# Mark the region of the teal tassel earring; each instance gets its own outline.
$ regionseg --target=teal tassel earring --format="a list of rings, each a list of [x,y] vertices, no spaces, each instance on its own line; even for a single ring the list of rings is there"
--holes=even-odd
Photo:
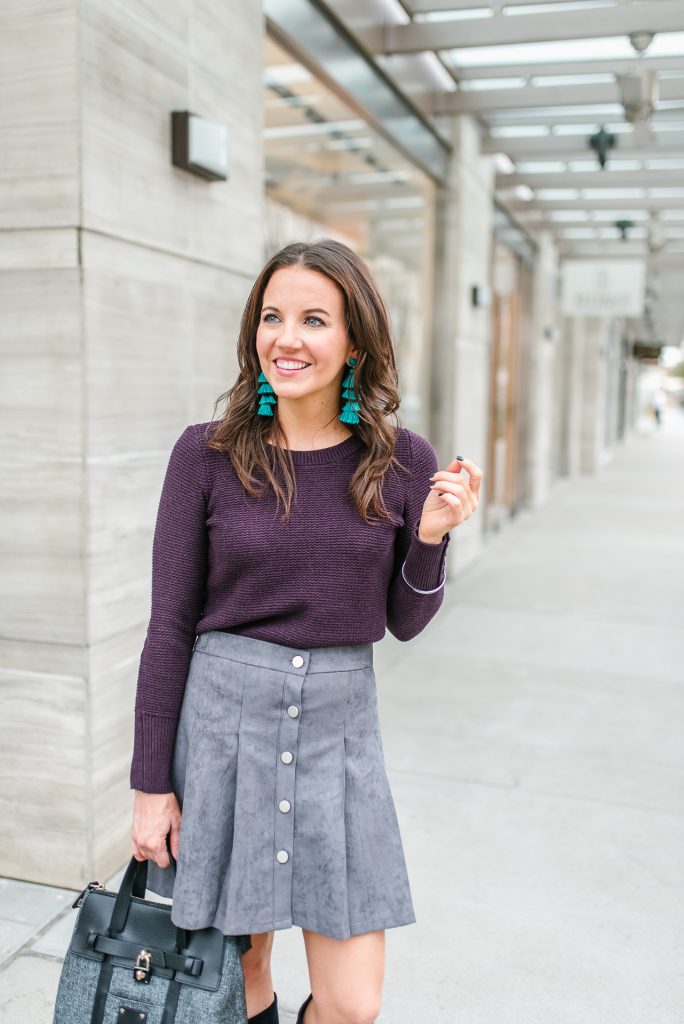
[[[258,415],[267,416],[273,416],[272,406],[276,404],[276,398],[274,390],[268,381],[264,373],[261,372],[258,379],[258,388],[257,393],[259,397]]]
[[[360,422],[358,414],[361,408],[354,391],[354,367],[357,362],[356,358],[352,357],[347,365],[351,368],[342,383],[342,397],[345,401],[343,409],[339,416],[339,420],[345,423],[355,424]]]

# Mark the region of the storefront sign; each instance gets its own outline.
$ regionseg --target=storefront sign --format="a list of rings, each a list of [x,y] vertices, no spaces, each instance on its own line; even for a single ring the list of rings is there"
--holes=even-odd
[[[645,298],[645,263],[639,260],[577,260],[566,260],[561,266],[561,310],[565,315],[578,316],[602,316],[637,317],[643,315]]]

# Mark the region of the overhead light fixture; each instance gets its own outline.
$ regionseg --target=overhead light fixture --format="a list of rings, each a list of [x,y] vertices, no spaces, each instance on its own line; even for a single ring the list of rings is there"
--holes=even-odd
[[[604,170],[609,150],[613,148],[616,144],[616,135],[607,132],[602,125],[598,132],[589,137],[589,146],[596,152],[601,170]]]
[[[616,75],[616,80],[620,94],[620,98],[625,114],[626,120],[633,124],[644,124],[652,114],[658,99],[658,82],[655,71],[641,66],[635,73],[623,75]]]
[[[620,220],[615,223],[615,227],[619,230],[621,236],[621,240],[628,241],[628,232],[635,226],[633,221],[629,220]]]
[[[658,98],[658,83],[655,72],[645,67],[642,61],[639,61],[636,72],[624,75],[615,75],[625,113],[626,120],[634,124],[642,124],[647,121],[654,109]],[[650,46],[654,38],[654,33],[650,31],[637,31],[629,34],[629,40],[634,51],[640,58]]]
[[[638,31],[629,34],[629,40],[634,50],[639,54],[644,53],[652,43],[654,36],[654,32],[644,31]]]

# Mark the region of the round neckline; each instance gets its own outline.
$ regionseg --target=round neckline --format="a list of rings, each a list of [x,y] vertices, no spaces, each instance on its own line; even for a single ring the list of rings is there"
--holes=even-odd
[[[364,446],[362,441],[357,435],[353,435],[334,445],[312,450],[283,449],[289,451],[295,466],[319,465],[333,462],[346,457]],[[265,442],[270,448],[281,447],[270,442]]]

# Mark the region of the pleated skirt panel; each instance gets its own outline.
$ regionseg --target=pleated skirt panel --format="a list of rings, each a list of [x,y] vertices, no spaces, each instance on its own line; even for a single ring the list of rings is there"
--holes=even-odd
[[[183,813],[177,871],[148,862],[148,888],[155,894],[173,898],[172,922],[186,928],[216,927],[227,935],[250,934],[298,926],[341,940],[361,933],[413,923],[415,915],[397,815],[387,776],[380,733],[372,643],[311,648],[296,648],[213,629],[199,635],[191,658],[174,750],[171,781]]]

